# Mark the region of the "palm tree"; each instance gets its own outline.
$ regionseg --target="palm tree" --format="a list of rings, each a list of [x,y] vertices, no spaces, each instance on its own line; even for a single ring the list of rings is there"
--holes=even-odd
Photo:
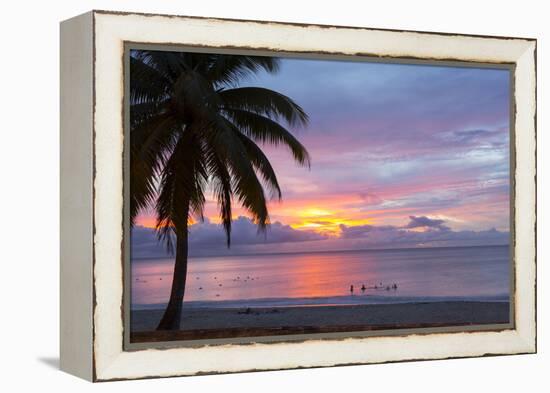
[[[206,191],[211,190],[218,203],[220,217],[229,248],[231,243],[232,203],[234,199],[249,212],[260,231],[266,230],[269,220],[266,198],[266,190],[274,197],[281,198],[281,190],[273,168],[258,144],[285,145],[298,163],[309,167],[310,159],[306,149],[285,126],[303,126],[309,121],[306,113],[293,100],[282,94],[262,87],[238,87],[239,81],[262,70],[273,73],[278,70],[278,59],[268,57],[189,53],[141,50],[131,52],[130,59],[130,165],[131,223],[142,209],[154,207],[157,217],[156,231],[159,237],[175,255],[175,261],[170,298],[157,330],[179,330],[187,272],[188,252],[188,228],[190,219],[202,220]]]

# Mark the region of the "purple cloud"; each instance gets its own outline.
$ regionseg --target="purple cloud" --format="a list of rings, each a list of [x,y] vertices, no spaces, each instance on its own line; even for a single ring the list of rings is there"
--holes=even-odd
[[[354,240],[354,248],[359,249],[382,248],[430,247],[467,246],[496,245],[505,245],[509,244],[509,233],[500,231],[493,229],[482,231],[454,231],[443,226],[444,230],[439,229],[442,226],[435,226],[437,229],[433,229],[421,232],[410,230],[407,226],[403,227],[391,226],[374,226],[370,225],[356,226],[351,226],[341,225],[341,238],[347,240]]]
[[[248,218],[242,216],[233,221],[231,236],[232,245],[231,249],[227,251],[225,234],[221,225],[213,223],[208,220],[192,225],[189,230],[189,255],[194,256],[214,253],[218,254],[223,253],[230,254],[250,245],[298,242],[315,241],[326,239],[327,237],[312,231],[296,230],[279,222],[275,222],[269,225],[265,233],[258,232],[258,227]],[[140,226],[132,228],[131,239],[131,251],[133,259],[154,258],[163,258],[169,256],[166,247],[157,241],[156,232],[152,229]]]
[[[289,226],[278,222],[274,222],[268,226],[265,233],[258,232],[257,225],[252,222],[249,218],[241,216],[232,222],[231,240],[233,245],[260,244],[294,242],[298,242],[323,239],[326,237],[311,231],[296,230]],[[191,226],[189,238],[190,249],[196,246],[214,245],[225,244],[225,234],[221,226],[206,220]]]
[[[444,225],[445,221],[441,219],[431,219],[425,216],[409,216],[410,222],[404,227],[409,229],[418,228],[433,228],[439,230],[449,230],[450,228]]]
[[[383,226],[363,225],[351,226],[347,226],[341,223],[340,227],[341,233],[341,238],[355,238],[366,237],[369,233],[374,232],[382,233],[383,232],[390,232],[394,231],[399,228],[389,225]]]

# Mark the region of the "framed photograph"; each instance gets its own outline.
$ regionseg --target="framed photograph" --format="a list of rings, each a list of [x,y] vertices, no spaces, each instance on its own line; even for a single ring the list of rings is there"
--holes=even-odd
[[[536,39],[499,37],[94,11],[61,23],[61,368],[67,372],[95,381],[497,355],[536,352]]]

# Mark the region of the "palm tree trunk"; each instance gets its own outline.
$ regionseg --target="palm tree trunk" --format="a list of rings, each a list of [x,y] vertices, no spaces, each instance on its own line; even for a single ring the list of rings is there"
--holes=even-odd
[[[162,318],[156,330],[179,330],[182,310],[182,305],[185,289],[187,273],[188,257],[188,236],[187,223],[185,223],[184,228],[179,228],[177,231],[176,250],[176,255],[173,275],[171,292],[169,302]]]

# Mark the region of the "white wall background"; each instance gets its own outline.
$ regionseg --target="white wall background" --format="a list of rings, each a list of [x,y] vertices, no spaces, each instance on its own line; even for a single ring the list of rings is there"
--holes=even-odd
[[[0,390],[8,392],[27,388],[32,391],[61,389],[65,391],[120,391],[147,392],[164,390],[189,392],[232,391],[290,392],[301,390],[320,392],[350,391],[427,392],[537,392],[548,388],[548,373],[550,342],[545,333],[548,329],[548,286],[546,261],[549,255],[549,212],[544,200],[550,197],[548,173],[545,169],[550,165],[549,137],[545,125],[550,106],[550,80],[545,72],[550,66],[550,24],[543,0],[499,1],[460,0],[451,1],[405,0],[363,1],[339,0],[334,2],[282,0],[268,2],[239,0],[171,1],[167,0],[41,1],[16,0],[4,2],[1,13],[0,88],[0,259]],[[531,355],[302,370],[110,383],[92,385],[57,370],[58,358],[58,204],[58,149],[58,94],[59,22],[91,9],[100,9],[312,23],[478,34],[533,37],[538,38],[538,173],[539,189],[538,311],[539,355]]]

